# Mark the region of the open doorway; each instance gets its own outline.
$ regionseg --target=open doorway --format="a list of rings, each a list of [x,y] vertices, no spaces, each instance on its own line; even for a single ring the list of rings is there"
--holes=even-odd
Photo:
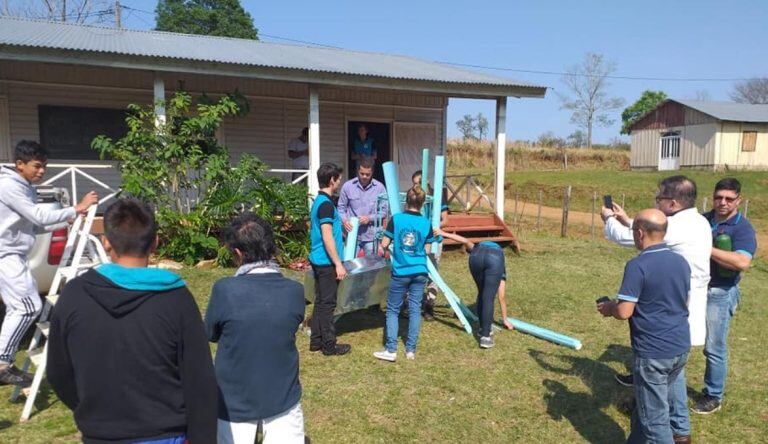
[[[355,150],[356,143],[360,144],[361,127],[365,128],[369,145],[376,151],[376,157],[374,173],[374,178],[384,183],[382,164],[391,160],[391,143],[390,139],[391,129],[391,124],[382,122],[356,121],[349,120],[347,127],[347,137],[348,149],[347,153],[349,169],[348,174],[348,178],[352,178],[356,176],[356,163],[352,157]]]

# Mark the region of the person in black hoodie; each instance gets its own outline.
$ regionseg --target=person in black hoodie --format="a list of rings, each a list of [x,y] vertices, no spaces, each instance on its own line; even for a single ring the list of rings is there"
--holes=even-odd
[[[135,199],[121,199],[108,208],[104,216],[105,237],[103,243],[113,262],[92,269],[68,283],[53,310],[48,347],[48,381],[60,400],[71,409],[85,443],[174,443],[207,444],[216,442],[217,408],[217,386],[209,348],[200,312],[191,294],[180,277],[168,271],[147,267],[149,256],[157,244],[155,218],[147,205]]]

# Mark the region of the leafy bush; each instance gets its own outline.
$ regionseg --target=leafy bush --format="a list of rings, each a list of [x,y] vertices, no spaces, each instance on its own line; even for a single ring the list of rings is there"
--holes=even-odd
[[[278,260],[284,264],[307,255],[307,189],[303,186],[289,184],[267,174],[267,166],[253,155],[245,155],[232,167],[228,149],[217,141],[216,132],[223,118],[242,115],[242,98],[233,95],[221,97],[216,103],[208,98],[194,104],[188,93],[178,92],[166,104],[166,122],[157,122],[154,107],[130,105],[127,119],[128,133],[120,140],[114,141],[102,135],[95,139],[91,145],[102,155],[119,161],[124,192],[155,205],[161,243],[157,254],[190,264],[205,259],[216,258],[219,263],[231,263],[231,255],[219,244],[219,232],[237,213],[250,210],[273,223],[280,254]]]

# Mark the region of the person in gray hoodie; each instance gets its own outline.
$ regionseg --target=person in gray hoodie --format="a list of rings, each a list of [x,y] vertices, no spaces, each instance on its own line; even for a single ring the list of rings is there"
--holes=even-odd
[[[36,142],[23,140],[16,145],[14,154],[15,170],[0,167],[0,292],[6,311],[0,331],[0,386],[9,384],[27,386],[31,383],[32,375],[21,371],[13,365],[20,341],[39,314],[42,306],[36,283],[29,268],[28,255],[34,243],[36,231],[43,230],[50,231],[86,212],[91,205],[99,201],[95,192],[89,192],[77,206],[58,210],[46,210],[36,205],[36,192],[32,185],[41,181],[46,171],[47,151]]]

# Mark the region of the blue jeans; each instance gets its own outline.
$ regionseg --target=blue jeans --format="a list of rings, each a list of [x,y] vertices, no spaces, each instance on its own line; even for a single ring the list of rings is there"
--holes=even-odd
[[[183,444],[187,441],[185,435],[181,435],[181,436],[169,438],[163,438],[154,440],[146,441],[137,441],[132,444]]]
[[[706,358],[706,367],[704,381],[704,393],[722,401],[727,373],[727,340],[730,321],[736,310],[740,299],[740,292],[737,285],[729,288],[710,288],[708,292],[706,322],[707,335],[704,350]]]
[[[376,254],[374,250],[374,241],[358,241],[356,253],[356,258],[362,252],[364,256],[372,256]]]
[[[665,359],[640,358],[635,356],[633,365],[634,385],[636,404],[631,420],[631,432],[626,443],[673,443],[673,434],[686,436],[690,436],[690,425],[687,404],[686,382],[684,369],[688,356],[688,351],[673,358]]]
[[[478,290],[476,308],[479,319],[480,329],[479,333],[481,337],[489,337],[491,332],[494,310],[494,303],[501,281],[506,279],[504,254],[502,250],[481,245],[475,245],[469,257],[469,268]]]
[[[399,326],[399,314],[407,293],[409,315],[409,321],[406,345],[406,352],[415,352],[421,324],[421,304],[424,290],[428,277],[421,275],[404,277],[392,276],[389,289],[386,311],[386,349],[390,352],[397,352],[397,337]]]

